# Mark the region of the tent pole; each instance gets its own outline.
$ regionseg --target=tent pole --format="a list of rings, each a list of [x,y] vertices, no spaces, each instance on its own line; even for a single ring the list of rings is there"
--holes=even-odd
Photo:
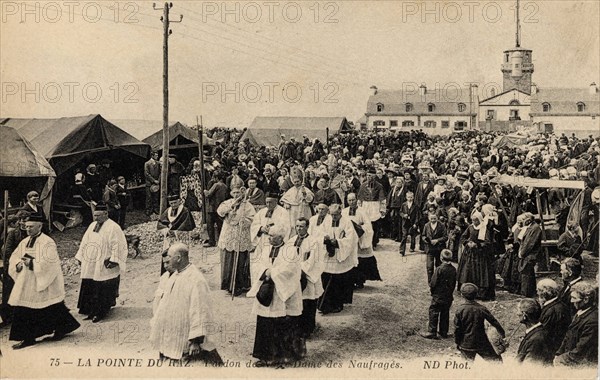
[[[541,221],[540,221],[542,241],[546,241],[546,235],[544,223],[544,216],[543,211],[541,207],[541,200],[540,196],[539,189],[536,188],[536,205]],[[544,248],[545,266],[544,270],[549,270],[550,263],[549,258],[549,254],[548,249],[545,245]]]
[[[201,171],[201,184],[202,192],[201,190],[202,197],[201,202],[202,200],[202,212],[203,224],[205,224],[207,216],[206,209],[206,198],[204,192],[206,188],[204,163],[203,144],[203,133],[202,118],[201,114],[198,122],[198,116],[197,119],[198,141],[200,167]]]
[[[7,253],[5,249],[3,249],[2,252],[3,272],[2,275],[2,305],[6,305],[8,298],[7,288],[8,276],[8,266],[9,266]],[[8,190],[4,190],[4,200],[3,213],[5,222],[4,222],[2,234],[4,243],[7,238],[8,222],[8,212],[9,194]]]
[[[328,155],[330,153],[329,148],[329,129],[330,128],[326,127],[326,146]]]

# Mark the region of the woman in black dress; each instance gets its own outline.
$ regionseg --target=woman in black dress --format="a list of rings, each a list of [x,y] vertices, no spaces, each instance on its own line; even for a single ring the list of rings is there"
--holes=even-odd
[[[492,267],[493,254],[490,249],[492,244],[492,220],[482,225],[483,217],[481,213],[476,212],[471,215],[472,222],[465,231],[462,236],[461,241],[463,248],[457,271],[458,289],[465,283],[473,283],[479,287],[478,299],[488,300],[493,298],[495,286],[495,276]]]

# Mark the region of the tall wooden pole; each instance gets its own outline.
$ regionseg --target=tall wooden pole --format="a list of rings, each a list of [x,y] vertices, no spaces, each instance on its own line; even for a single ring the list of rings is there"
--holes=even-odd
[[[169,11],[173,4],[165,2],[163,10],[163,16],[161,20],[163,24],[164,39],[163,44],[163,141],[160,192],[160,212],[162,213],[167,208],[169,162],[168,161],[170,137],[169,136],[169,99],[168,76],[168,37],[172,32],[169,28],[171,22],[181,22],[183,18],[182,14],[179,21],[169,21]],[[157,10],[155,4],[153,4],[153,8]]]
[[[160,212],[162,213],[167,207],[168,185],[169,159],[168,161],[169,151],[169,132],[168,128],[169,116],[169,111],[168,66],[168,48],[169,26],[169,14],[170,4],[165,2],[163,12],[164,39],[163,44],[163,144],[162,155],[161,178]]]
[[[8,284],[8,270],[9,266],[7,253],[3,248],[2,253],[3,270],[2,279],[2,305],[6,305],[8,301],[7,282]],[[3,228],[2,234],[4,243],[7,238],[8,218],[8,214],[9,194],[8,190],[4,190],[4,202],[3,213],[5,221]]]
[[[204,165],[203,142],[203,134],[202,115],[198,123],[198,117],[197,120],[199,154],[199,158],[201,170],[201,180],[202,192],[201,190],[202,198],[202,211],[203,223],[206,223],[207,214],[206,209],[206,197],[204,191],[206,188],[205,172]]]

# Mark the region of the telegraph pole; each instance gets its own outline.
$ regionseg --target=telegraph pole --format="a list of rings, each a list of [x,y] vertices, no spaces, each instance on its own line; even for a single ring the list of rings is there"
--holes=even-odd
[[[169,129],[169,99],[168,76],[168,37],[173,32],[169,28],[171,22],[178,23],[182,21],[184,15],[180,15],[180,21],[169,21],[169,10],[173,7],[173,3],[169,3],[165,2],[163,10],[163,15],[160,20],[163,22],[164,30],[163,55],[163,145],[160,188],[160,212],[162,213],[167,207],[168,178],[169,166],[168,158],[169,152],[169,145],[170,141],[168,127]],[[156,8],[156,4],[153,2],[153,10],[161,10],[161,8]]]

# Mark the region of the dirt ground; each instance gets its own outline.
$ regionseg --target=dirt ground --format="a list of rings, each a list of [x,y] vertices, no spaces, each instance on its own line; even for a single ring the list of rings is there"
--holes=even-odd
[[[416,253],[403,257],[398,254],[398,243],[384,239],[375,252],[383,282],[368,282],[364,289],[355,292],[353,303],[338,314],[317,316],[318,330],[307,343],[307,355],[304,366],[332,361],[348,363],[358,359],[362,362],[386,359],[404,362],[426,357],[460,358],[453,339],[433,341],[424,339],[417,334],[426,328],[430,295],[426,284],[425,255]],[[97,324],[82,320],[76,310],[79,287],[78,267],[73,258],[84,229],[77,228],[61,232],[51,234],[58,244],[65,274],[66,304],[81,323],[81,328],[60,342],[46,342],[18,351],[13,351],[8,340],[9,327],[0,330],[1,348],[5,358],[11,358],[12,369],[18,371],[31,370],[31,356],[43,358],[42,368],[53,367],[48,360],[59,357],[63,369],[72,368],[87,358],[112,357],[130,357],[150,360],[158,356],[148,341],[153,297],[159,280],[161,243],[156,239],[143,242],[141,256],[129,259],[126,271],[122,276],[118,303],[105,320]],[[216,248],[203,248],[199,243],[191,247],[191,261],[202,270],[211,287],[215,324],[211,337],[224,360],[244,363],[251,360],[255,329],[255,316],[251,313],[253,298],[238,297],[233,300],[220,287],[220,256]],[[484,302],[505,328],[510,345],[504,357],[514,357],[520,339],[524,333],[524,327],[519,325],[515,310],[519,298],[504,291],[498,291],[496,302]],[[586,277],[593,279],[597,274],[598,259],[585,254]],[[126,233],[154,229],[154,222],[147,222],[127,228]],[[143,222],[144,217],[134,213],[130,219],[134,223]],[[460,296],[455,293],[455,301],[451,311],[451,320],[456,305],[461,302]]]

